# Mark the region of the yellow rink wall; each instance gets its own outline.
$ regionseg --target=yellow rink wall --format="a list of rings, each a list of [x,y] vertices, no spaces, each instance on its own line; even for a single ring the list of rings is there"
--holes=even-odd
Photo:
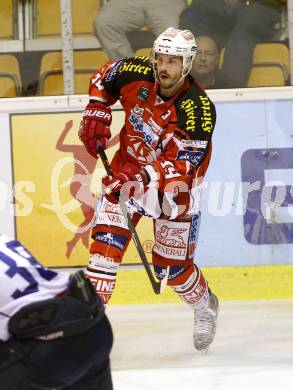
[[[209,283],[210,288],[218,295],[220,299],[229,300],[288,299],[293,299],[293,265],[287,265],[285,266],[273,266],[239,267],[203,268],[202,270]],[[127,270],[118,272],[117,284],[110,304],[123,304],[162,303],[181,302],[180,300],[170,287],[167,287],[165,291],[159,295],[154,294],[144,270]]]
[[[15,207],[18,212],[14,222],[17,238],[29,248],[32,252],[46,267],[69,267],[82,266],[87,264],[91,227],[94,220],[94,204],[96,200],[92,200],[93,196],[98,197],[101,185],[101,179],[106,174],[101,161],[90,158],[78,137],[78,132],[81,116],[81,112],[61,112],[45,113],[38,113],[12,114],[10,118],[12,155],[12,169],[15,191]],[[138,234],[143,237],[142,244],[149,261],[151,261],[151,249],[154,243],[153,238],[153,224],[151,219],[145,219],[137,228]],[[117,136],[121,126],[123,112],[113,114],[111,147],[106,151],[110,162],[113,157],[118,145]],[[126,251],[125,261],[131,263],[139,263],[139,257],[132,241]],[[81,203],[76,199],[77,195],[81,198],[86,207],[81,207]],[[90,218],[86,221],[85,213],[91,214]],[[77,189],[75,194],[74,185]]]

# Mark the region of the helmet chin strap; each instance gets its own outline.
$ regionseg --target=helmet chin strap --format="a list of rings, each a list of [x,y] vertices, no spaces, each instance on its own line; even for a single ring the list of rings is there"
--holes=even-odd
[[[183,73],[183,69],[182,72],[181,76],[176,82],[174,85],[174,86],[178,84],[186,77],[187,73],[184,75]]]
[[[192,61],[190,61],[190,63],[186,69],[186,71],[184,75],[183,66],[182,69],[182,76],[185,77],[188,75],[191,69],[192,65]]]

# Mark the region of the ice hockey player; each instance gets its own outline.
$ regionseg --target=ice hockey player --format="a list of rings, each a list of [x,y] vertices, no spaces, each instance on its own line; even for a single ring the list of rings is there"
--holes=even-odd
[[[104,313],[104,308],[100,298],[96,294],[89,280],[85,278],[82,271],[72,274],[61,272],[56,272],[43,267],[20,242],[0,233],[0,390],[17,390],[60,389],[69,390],[88,389],[113,390],[109,360],[109,356],[113,339],[110,323]]]
[[[125,113],[125,121],[120,133],[120,146],[111,163],[111,168],[114,173],[113,177],[103,177],[104,194],[98,202],[95,225],[92,232],[93,242],[90,249],[90,258],[86,274],[91,280],[104,303],[108,302],[114,289],[117,272],[130,239],[130,235],[118,204],[119,193],[123,191],[124,197],[128,197],[128,207],[135,225],[143,215],[153,218],[155,242],[152,252],[152,260],[156,276],[160,279],[165,275],[166,267],[171,266],[167,284],[194,310],[194,345],[197,350],[206,351],[215,337],[218,308],[218,299],[210,290],[207,282],[201,271],[194,261],[194,252],[197,240],[200,221],[199,201],[201,181],[208,167],[212,149],[211,140],[215,124],[216,114],[214,105],[205,93],[189,74],[197,48],[195,38],[189,30],[179,30],[171,27],[158,36],[154,43],[151,58],[141,57],[124,58],[113,63],[108,63],[91,77],[89,91],[89,102],[84,111],[79,133],[79,137],[91,155],[97,157],[97,148],[106,148],[110,137],[111,113],[111,106],[119,99]]]

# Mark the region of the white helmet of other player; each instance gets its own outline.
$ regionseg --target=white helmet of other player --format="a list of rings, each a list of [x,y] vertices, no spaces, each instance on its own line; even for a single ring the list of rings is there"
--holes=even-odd
[[[152,53],[152,62],[154,70],[156,77],[156,66],[155,62],[156,58],[156,54],[163,54],[168,55],[181,56],[183,60],[182,65],[182,77],[184,77],[188,74],[190,70],[197,51],[197,46],[195,38],[190,30],[181,30],[170,27],[157,37],[154,43]]]

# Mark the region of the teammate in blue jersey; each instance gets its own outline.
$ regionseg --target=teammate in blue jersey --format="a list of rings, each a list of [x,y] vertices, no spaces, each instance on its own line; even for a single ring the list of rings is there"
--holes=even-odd
[[[86,389],[113,390],[109,359],[113,338],[110,324],[104,313],[103,305],[95,293],[90,282],[84,278],[82,270],[70,276],[66,273],[53,271],[43,267],[20,242],[0,234],[0,389],[4,390],[71,389],[69,390]]]

